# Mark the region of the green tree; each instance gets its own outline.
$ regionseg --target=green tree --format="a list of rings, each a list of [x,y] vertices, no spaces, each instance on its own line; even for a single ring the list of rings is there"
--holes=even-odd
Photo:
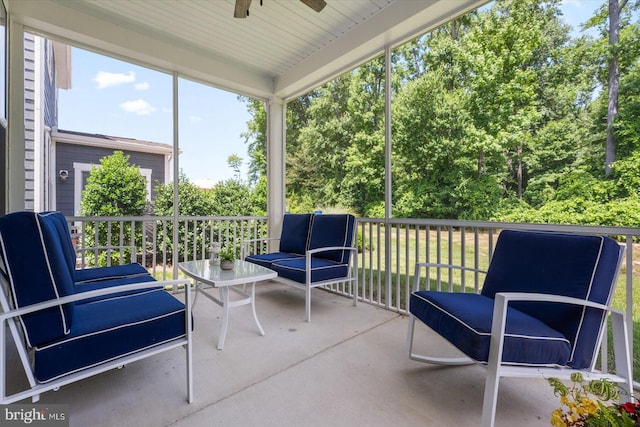
[[[92,167],[82,193],[81,214],[87,216],[136,216],[144,214],[146,206],[146,180],[140,173],[139,167],[129,163],[129,156],[125,156],[122,151],[115,151],[112,155],[102,158],[99,166]]]
[[[235,179],[238,181],[241,181],[241,171],[240,169],[244,160],[241,157],[236,154],[231,154],[233,155],[228,156],[227,161],[228,165],[233,169],[236,175]]]
[[[82,193],[81,214],[87,216],[140,216],[145,213],[146,203],[146,180],[140,173],[139,167],[129,163],[129,156],[125,156],[122,151],[115,151],[112,155],[102,158],[99,166],[92,167]],[[96,231],[94,224],[89,223],[86,230],[87,247],[113,247],[116,251],[106,250],[99,251],[98,258],[94,259],[94,253],[88,253],[88,265],[99,265],[118,264],[129,261],[131,257],[131,244],[140,247],[141,243],[142,232],[135,223],[128,222],[114,222],[110,225],[101,222]]]
[[[258,181],[261,176],[266,176],[266,142],[267,138],[266,133],[266,112],[264,102],[251,98],[243,97],[239,96],[238,99],[244,101],[251,118],[247,123],[247,131],[242,134],[247,145],[247,152],[249,156],[249,182],[254,183]]]
[[[522,198],[527,186],[529,167],[535,159],[529,158],[534,146],[540,146],[539,133],[549,122],[563,116],[575,102],[576,94],[563,92],[567,81],[577,75],[581,68],[565,66],[565,51],[569,38],[568,34],[569,28],[560,21],[559,0],[544,1],[532,0],[502,0],[496,2],[488,12],[478,14],[478,21],[463,40],[464,46],[469,49],[465,56],[470,96],[469,111],[474,117],[475,126],[494,139],[504,153],[504,166],[506,174],[501,178],[507,194],[515,193],[518,198]],[[549,171],[543,164],[537,163],[538,174]]]
[[[187,223],[180,221],[178,227],[178,248],[173,247],[173,221],[166,222],[166,228],[158,224],[156,235],[157,247],[167,250],[168,262],[172,262],[175,253],[185,256],[189,259],[194,259],[196,255],[193,251],[203,247],[208,247],[209,234],[203,232],[206,225],[200,221],[196,223],[195,228],[190,226],[190,233],[186,233]],[[208,216],[213,215],[214,207],[213,198],[210,191],[200,189],[190,182],[187,176],[181,170],[178,185],[179,204],[178,208],[180,216]],[[155,190],[156,195],[153,204],[153,214],[157,216],[173,216],[174,204],[174,196],[173,183],[156,185]],[[195,245],[190,240],[193,236],[196,240]]]

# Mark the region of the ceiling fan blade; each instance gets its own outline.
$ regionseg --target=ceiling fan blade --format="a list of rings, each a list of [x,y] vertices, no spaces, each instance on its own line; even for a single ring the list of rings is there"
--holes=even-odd
[[[299,0],[303,3],[312,9],[317,12],[320,12],[326,5],[326,4],[325,0]]]
[[[249,14],[249,9],[251,2],[251,0],[236,0],[234,14],[234,18],[246,18]]]

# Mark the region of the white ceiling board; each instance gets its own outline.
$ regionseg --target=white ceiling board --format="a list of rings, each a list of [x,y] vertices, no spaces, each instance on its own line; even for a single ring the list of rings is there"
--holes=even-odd
[[[487,0],[328,0],[325,8],[319,14],[297,0],[272,0],[252,0],[249,17],[242,19],[233,18],[235,0],[7,0],[10,14],[18,21],[34,29],[71,41],[170,71],[177,71],[197,80],[246,95],[262,98],[287,98],[299,95],[384,51],[385,45],[416,36],[459,13],[484,4]]]

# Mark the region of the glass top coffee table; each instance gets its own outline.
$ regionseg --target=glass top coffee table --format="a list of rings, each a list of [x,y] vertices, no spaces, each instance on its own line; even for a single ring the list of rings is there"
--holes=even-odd
[[[255,306],[255,282],[277,278],[277,273],[264,267],[251,263],[239,260],[235,261],[234,270],[222,270],[219,265],[210,265],[208,259],[201,260],[180,262],[178,266],[180,270],[193,279],[196,287],[196,295],[194,299],[194,305],[199,293],[223,307],[222,326],[217,346],[219,350],[223,349],[229,321],[229,308],[237,306],[251,304],[254,319],[261,335],[266,335],[257,317]],[[220,300],[204,290],[204,289],[219,288]],[[244,298],[244,299],[229,301],[229,289]],[[246,285],[243,289],[236,288],[237,285]],[[250,291],[245,289],[250,283]]]

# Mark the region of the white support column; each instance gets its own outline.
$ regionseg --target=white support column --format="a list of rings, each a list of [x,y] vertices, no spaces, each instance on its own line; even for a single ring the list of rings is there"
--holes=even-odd
[[[25,152],[24,97],[24,25],[15,22],[9,14],[8,21],[8,100],[7,121],[8,125],[6,154],[7,164],[5,180],[6,190],[6,212],[24,210],[25,206]]]
[[[282,221],[285,210],[285,150],[286,122],[285,105],[282,99],[276,98],[271,98],[266,105],[267,111],[267,139],[266,143],[267,167],[267,202],[268,224],[268,233],[269,237],[279,237],[282,226]],[[276,247],[270,247],[269,250],[276,250]]]
[[[392,271],[391,257],[392,243],[391,241],[392,233],[389,223],[392,216],[392,196],[393,192],[392,181],[392,143],[391,139],[392,135],[391,96],[391,77],[392,79],[391,50],[388,44],[385,48],[385,147],[385,244],[385,273],[386,295],[391,295]],[[387,298],[386,305],[390,309],[390,298]]]
[[[178,246],[179,236],[178,232],[179,224],[179,149],[179,112],[178,108],[179,104],[179,77],[177,72],[174,72],[172,77],[173,129],[173,218],[173,232],[172,236],[173,248],[173,279],[178,279],[178,269],[179,255]]]

